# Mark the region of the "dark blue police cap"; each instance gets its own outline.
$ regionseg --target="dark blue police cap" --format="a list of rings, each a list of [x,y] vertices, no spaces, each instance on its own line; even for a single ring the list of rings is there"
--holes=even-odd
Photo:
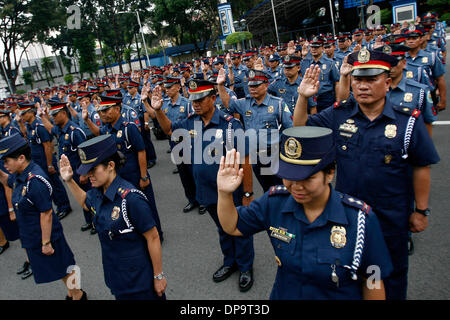
[[[85,175],[92,169],[103,161],[117,152],[116,140],[112,135],[108,134],[92,138],[82,143],[78,147],[78,153],[82,164],[78,167],[77,172],[80,175]]]
[[[280,160],[277,175],[281,178],[293,181],[305,180],[316,173],[322,170],[335,160],[335,148],[333,134],[331,129],[321,127],[303,126],[301,127],[294,127],[286,129],[282,132],[280,143]]]
[[[6,137],[0,140],[0,159],[3,159],[14,152],[15,151],[24,146],[27,145],[27,141],[19,134],[17,133],[7,137]]]
[[[393,66],[394,67],[398,64],[398,60],[394,57],[383,52],[377,51],[368,50],[364,47],[359,51],[351,53],[348,57],[348,63],[353,66],[352,69],[352,76],[375,76],[380,74],[384,72],[389,72]]]
[[[100,101],[96,109],[97,112],[106,110],[114,106],[119,106],[120,108],[122,101],[122,97],[116,96],[100,96]]]
[[[280,61],[281,59],[278,53],[276,51],[275,53],[269,56],[269,62]]]

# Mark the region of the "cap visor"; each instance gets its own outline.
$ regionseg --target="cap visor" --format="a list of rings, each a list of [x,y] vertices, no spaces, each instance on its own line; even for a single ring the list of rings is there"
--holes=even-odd
[[[279,162],[278,172],[275,174],[280,178],[289,180],[294,181],[304,180],[310,177],[313,173],[314,169],[317,166],[312,165],[308,166],[304,165],[291,164],[281,160]]]
[[[383,73],[383,72],[387,72],[387,70],[376,68],[369,68],[365,69],[363,68],[361,69],[356,69],[352,71],[351,75],[353,76],[368,77],[372,76],[376,76]]]
[[[207,96],[211,93],[212,90],[209,90],[209,91],[198,93],[190,93],[189,100],[190,101],[195,101],[203,98]]]

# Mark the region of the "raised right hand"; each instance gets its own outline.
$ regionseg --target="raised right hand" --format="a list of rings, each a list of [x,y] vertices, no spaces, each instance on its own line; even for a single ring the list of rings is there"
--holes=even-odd
[[[66,181],[66,182],[72,179],[73,175],[73,171],[71,166],[69,160],[66,155],[63,154],[61,157],[60,162],[60,174],[64,181]]]
[[[154,90],[153,89],[153,94],[151,100],[151,107],[156,110],[160,110],[163,104],[163,102],[161,88],[160,86],[156,86]]]
[[[298,94],[306,98],[308,98],[318,93],[320,84],[319,82],[320,68],[317,64],[313,67],[307,68],[305,72],[305,74],[301,83],[297,90],[298,90]]]

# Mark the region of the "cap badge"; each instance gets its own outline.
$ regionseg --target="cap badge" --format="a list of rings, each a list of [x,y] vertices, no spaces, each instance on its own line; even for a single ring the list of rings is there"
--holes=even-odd
[[[408,29],[411,33],[412,32],[416,30],[416,28],[414,24],[411,24]]]
[[[344,227],[338,226],[333,226],[331,230],[330,241],[333,247],[338,248],[343,248],[346,244],[346,231]]]
[[[252,69],[249,73],[249,78],[254,78],[256,75],[254,71]]]
[[[82,162],[86,161],[87,157],[86,159],[86,155],[85,153],[82,149],[78,149],[78,152],[80,159]]]
[[[290,137],[292,138],[287,139],[284,145],[285,152],[286,156],[292,159],[296,159],[300,158],[302,151],[302,147],[299,141],[294,138]]]
[[[389,45],[385,45],[384,47],[383,45],[383,53],[390,55],[392,53],[392,49]]]
[[[370,53],[365,47],[361,49],[358,54],[358,62],[364,64],[370,61]]]
[[[117,220],[119,218],[120,208],[121,207],[115,206],[112,211],[111,215],[111,219],[113,220]]]
[[[198,87],[196,82],[195,81],[191,81],[189,84],[189,88],[192,90],[196,90]]]
[[[289,56],[285,56],[284,60],[285,62],[289,62],[290,61],[290,57]]]

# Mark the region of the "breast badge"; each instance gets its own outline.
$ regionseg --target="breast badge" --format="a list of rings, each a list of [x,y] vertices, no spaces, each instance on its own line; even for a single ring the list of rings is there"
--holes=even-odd
[[[65,134],[64,139],[67,140],[69,139],[69,134]]]
[[[411,93],[405,93],[404,96],[404,101],[407,102],[412,102],[413,98],[413,94]]]
[[[344,227],[338,226],[333,226],[331,230],[330,241],[333,247],[338,248],[343,248],[346,244],[346,231]]]
[[[391,139],[396,137],[397,131],[397,126],[393,124],[388,124],[390,125],[386,125],[385,129],[385,133],[384,133],[387,138]]]
[[[268,106],[268,110],[267,108],[268,113],[273,113],[274,111],[274,107],[272,106]]]
[[[413,72],[411,71],[407,71],[406,74],[406,78],[411,79],[413,78]]]
[[[119,217],[120,211],[120,207],[116,206],[115,206],[112,211],[111,215],[111,219],[113,220],[117,220]]]
[[[117,133],[117,138],[121,138],[122,136],[122,130],[119,130]]]

